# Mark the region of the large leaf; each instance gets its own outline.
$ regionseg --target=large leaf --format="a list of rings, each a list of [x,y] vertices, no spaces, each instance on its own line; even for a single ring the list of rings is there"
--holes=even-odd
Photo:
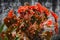
[[[4,25],[3,23],[0,27],[0,33],[1,33],[4,27]]]

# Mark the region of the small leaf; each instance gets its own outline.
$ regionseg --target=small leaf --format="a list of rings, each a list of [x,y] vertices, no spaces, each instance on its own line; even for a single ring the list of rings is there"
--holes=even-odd
[[[0,40],[2,40],[1,37]]]
[[[18,40],[19,37],[16,37],[15,40]]]
[[[8,38],[6,36],[4,40],[8,40]]]
[[[0,33],[1,33],[4,27],[4,25],[3,23],[0,27]]]

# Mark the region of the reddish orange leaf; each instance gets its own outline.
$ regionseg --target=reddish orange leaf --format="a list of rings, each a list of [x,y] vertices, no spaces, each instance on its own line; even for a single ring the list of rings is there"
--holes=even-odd
[[[12,17],[13,15],[13,10],[10,10],[8,13],[8,17]]]
[[[52,23],[52,20],[49,20],[47,23],[48,26],[52,25],[53,21]]]
[[[57,20],[58,19],[58,15],[56,13],[52,12],[51,11],[52,16]]]

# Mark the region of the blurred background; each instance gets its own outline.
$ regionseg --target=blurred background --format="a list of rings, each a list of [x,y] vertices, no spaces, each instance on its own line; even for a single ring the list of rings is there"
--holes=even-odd
[[[32,5],[33,5],[37,2],[41,3],[42,5],[46,7],[51,11],[54,11],[60,18],[60,0],[0,0],[0,25],[4,24],[3,23],[3,19],[7,14],[10,9],[14,9],[16,15],[17,13],[17,11],[18,7],[24,4],[24,2],[29,2],[31,6]],[[52,40],[60,40],[60,25],[59,26],[59,35],[57,37],[56,35],[52,37]],[[60,19],[59,17],[58,22],[60,24]]]

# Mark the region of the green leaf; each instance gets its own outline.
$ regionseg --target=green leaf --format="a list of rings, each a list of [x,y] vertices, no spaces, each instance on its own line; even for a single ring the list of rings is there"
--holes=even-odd
[[[0,27],[0,33],[1,33],[4,27],[4,25],[3,23]]]
[[[18,40],[19,37],[16,37],[15,40]]]
[[[4,40],[8,40],[8,38],[6,36]]]
[[[1,37],[0,40],[2,40]]]

